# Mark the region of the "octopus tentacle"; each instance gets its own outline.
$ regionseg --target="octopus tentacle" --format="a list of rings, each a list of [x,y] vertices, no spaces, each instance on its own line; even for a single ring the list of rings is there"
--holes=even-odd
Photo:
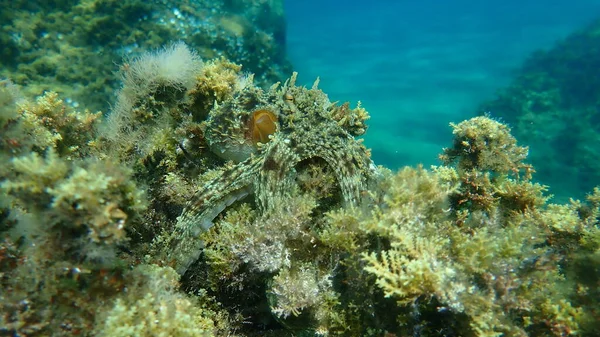
[[[197,192],[188,203],[178,221],[177,226],[189,231],[196,235],[202,230],[206,231],[213,225],[212,220],[228,206],[232,203],[248,195],[251,191],[255,176],[260,170],[262,161],[255,157],[251,157],[245,161],[236,165],[232,169],[228,170],[203,186],[203,189]]]
[[[293,190],[295,182],[294,180],[295,174],[294,167],[299,163],[301,159],[295,151],[289,145],[289,139],[279,135],[273,139],[265,150],[261,168],[255,185],[256,197],[260,211],[264,213],[268,210],[273,208],[273,204],[285,197]]]
[[[299,143],[295,144],[294,150],[302,160],[317,157],[322,158],[332,169],[340,186],[345,204],[353,206],[357,204],[361,191],[365,189],[365,172],[368,172],[371,161],[366,151],[362,145],[338,126],[334,124],[326,128],[319,131],[305,132],[299,132],[294,139],[298,139]]]
[[[182,274],[188,269],[190,264],[197,260],[203,247],[203,242],[198,239],[198,235],[212,227],[213,221],[226,207],[250,194],[253,190],[254,178],[260,169],[262,161],[254,156],[235,166],[209,182],[200,190],[196,193],[188,203],[183,212],[178,218],[170,249],[175,269]]]

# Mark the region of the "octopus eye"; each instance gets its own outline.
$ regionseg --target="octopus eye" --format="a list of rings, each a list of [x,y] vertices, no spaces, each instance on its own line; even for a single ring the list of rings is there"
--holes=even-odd
[[[275,133],[277,129],[277,119],[276,115],[272,112],[268,110],[264,109],[260,109],[253,112],[250,120],[250,126],[253,144],[257,144],[259,142],[265,144],[269,141],[269,136]]]

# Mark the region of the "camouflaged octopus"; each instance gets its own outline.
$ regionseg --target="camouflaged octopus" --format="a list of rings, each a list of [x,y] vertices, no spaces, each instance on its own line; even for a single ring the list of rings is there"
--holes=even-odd
[[[330,102],[327,96],[317,88],[318,79],[311,89],[294,85],[297,77],[295,72],[283,86],[275,85],[268,90],[263,90],[251,84],[246,85],[226,101],[213,108],[209,115],[205,135],[211,150],[226,159],[240,162],[206,184],[191,199],[178,220],[175,233],[176,243],[170,250],[178,273],[184,273],[198,257],[203,247],[198,235],[212,227],[214,220],[227,206],[254,192],[257,206],[262,214],[267,214],[277,201],[287,197],[294,188],[296,172],[295,167],[304,159],[321,158],[330,166],[337,180],[345,204],[352,206],[357,204],[370,176],[376,171],[369,154],[360,140],[354,139],[365,132],[366,127],[364,123],[368,116],[367,112],[359,106],[351,110],[348,104],[339,105]]]

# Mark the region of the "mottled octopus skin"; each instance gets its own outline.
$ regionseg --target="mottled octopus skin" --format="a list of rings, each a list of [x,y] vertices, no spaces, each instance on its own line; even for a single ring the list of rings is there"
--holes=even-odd
[[[361,191],[365,190],[367,181],[375,169],[366,148],[332,118],[329,109],[332,105],[321,91],[315,88],[309,89],[294,86],[295,76],[280,90],[273,89],[268,93],[271,106],[279,108],[279,128],[270,141],[244,161],[239,163],[202,187],[191,199],[178,220],[176,227],[176,241],[171,254],[176,270],[180,273],[184,273],[192,262],[197,259],[203,247],[198,235],[212,226],[212,222],[227,206],[249,194],[254,193],[257,205],[261,214],[267,214],[277,201],[287,197],[295,183],[295,168],[301,161],[316,157],[321,158],[332,168],[340,187],[345,205],[354,206],[359,202]]]

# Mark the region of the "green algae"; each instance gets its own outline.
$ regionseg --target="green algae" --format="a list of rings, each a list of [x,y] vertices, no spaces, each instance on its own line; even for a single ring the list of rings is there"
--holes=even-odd
[[[106,111],[120,80],[114,75],[117,70],[115,64],[125,57],[135,56],[144,51],[156,49],[173,41],[181,40],[194,47],[202,58],[211,59],[222,55],[237,63],[243,63],[248,70],[255,73],[257,81],[265,84],[280,80],[290,71],[290,66],[284,55],[284,34],[285,24],[280,1],[192,1],[184,0],[172,1],[167,4],[159,0],[148,1],[132,0],[67,0],[47,2],[0,1],[1,8],[11,8],[0,13],[0,55],[5,62],[0,70],[0,76],[23,86],[23,90],[31,97],[40,95],[45,91],[56,92],[76,105],[80,105],[95,111],[100,110]]]
[[[0,202],[0,333],[34,336],[124,336],[189,335],[212,336],[406,336],[593,336],[598,327],[597,318],[600,251],[600,189],[594,189],[585,200],[553,205],[544,185],[533,183],[534,171],[527,158],[527,148],[519,145],[507,126],[486,116],[451,125],[456,139],[441,155],[442,165],[428,169],[407,167],[396,172],[373,166],[355,204],[344,204],[340,183],[327,162],[318,157],[298,163],[289,193],[277,196],[266,213],[251,197],[237,199],[220,211],[209,230],[191,237],[203,250],[180,276],[169,243],[179,239],[174,229],[185,206],[199,188],[218,177],[230,174],[235,164],[223,161],[206,146],[205,131],[212,126],[204,120],[234,95],[235,88],[251,85],[239,66],[220,58],[193,65],[185,76],[140,76],[128,81],[127,72],[139,66],[133,63],[121,68],[125,81],[118,95],[129,101],[112,118],[74,109],[52,92],[29,100],[7,81],[0,88],[0,127],[4,136],[1,143]],[[308,110],[341,127],[353,136],[365,133],[366,110],[330,103],[316,87],[310,90],[294,86],[293,95],[281,97],[299,102],[298,109]],[[173,50],[168,47],[134,62],[146,62]],[[187,60],[195,61],[191,47]],[[316,140],[313,146],[329,146]]]

